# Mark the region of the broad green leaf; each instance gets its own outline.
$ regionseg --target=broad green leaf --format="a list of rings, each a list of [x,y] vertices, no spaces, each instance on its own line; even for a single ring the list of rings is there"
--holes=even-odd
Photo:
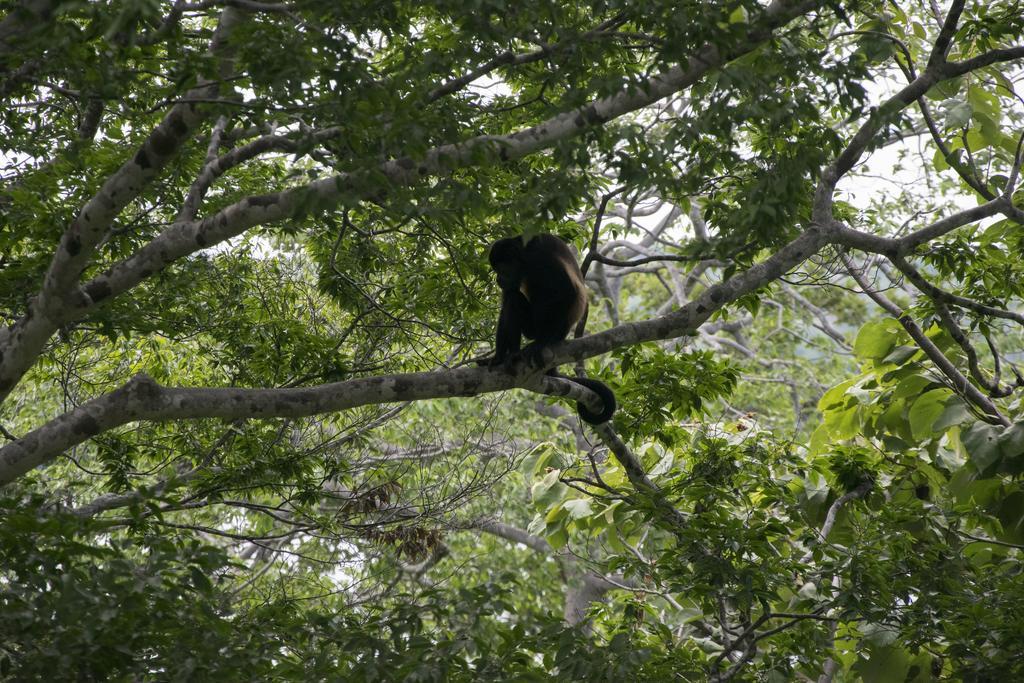
[[[905,435],[907,431],[907,420],[904,415],[907,402],[903,399],[898,399],[890,402],[883,412],[877,419],[877,425],[884,428],[889,432],[894,434]]]
[[[649,477],[654,478],[658,477],[669,471],[673,464],[675,459],[674,453],[671,451],[667,451],[654,468],[652,468],[648,474]]]
[[[523,471],[528,473],[533,476],[537,476],[557,454],[555,447],[549,442],[538,443],[523,460]]]
[[[968,101],[952,101],[947,104],[944,126],[945,130],[959,129],[962,128],[970,122],[973,111],[973,107]]]
[[[902,379],[891,394],[893,399],[916,396],[926,387],[933,383],[933,380],[923,375],[914,374]]]
[[[904,683],[910,668],[912,656],[905,650],[898,647],[872,647],[867,650],[865,659],[861,659],[854,665],[853,670],[860,676],[862,681],[870,681],[874,683]]]
[[[911,358],[920,352],[919,347],[908,345],[897,345],[883,360],[882,362],[897,365],[902,365]]]
[[[949,484],[949,490],[956,498],[958,502],[975,505],[987,505],[1000,497],[1001,485],[999,479],[989,478],[984,478],[976,469],[969,467],[964,467],[955,472]]]
[[[964,81],[964,77],[956,77],[958,78],[944,80],[934,85],[926,94],[928,98],[934,101],[939,100],[947,100],[959,94]]]
[[[990,143],[987,137],[982,134],[980,128],[972,128],[967,132],[966,139],[968,149],[972,151],[977,151],[985,149],[989,147]]]
[[[977,422],[961,435],[961,440],[968,453],[971,461],[979,471],[983,473],[988,472],[996,466],[1001,455],[999,445],[1000,427],[981,422]]]
[[[569,511],[564,503],[559,503],[559,504],[552,506],[545,517],[545,522],[550,528],[569,516]]]
[[[846,400],[845,393],[857,380],[852,379],[840,383],[827,390],[818,401],[818,409],[822,411],[830,410]]]
[[[623,505],[623,501],[617,500],[609,504],[602,512],[603,515],[607,523],[611,524],[615,523],[615,511]]]
[[[978,81],[973,81],[967,91],[967,99],[974,111],[990,118],[998,118],[1000,114],[1000,103],[998,98],[990,91],[978,85]]]
[[[824,477],[820,474],[816,472],[810,472],[804,480],[804,493],[809,502],[819,504],[824,503],[828,496],[829,491],[829,487]]]
[[[545,515],[538,513],[535,514],[527,528],[527,531],[531,534],[538,536],[543,535],[546,528],[546,524]]]
[[[908,418],[913,436],[916,440],[922,440],[931,435],[932,426],[945,409],[945,401],[951,394],[950,390],[944,388],[929,391],[918,398],[911,406],[908,412]]]
[[[557,550],[560,549],[566,545],[569,537],[568,530],[563,527],[560,527],[554,532],[547,535],[546,539],[551,547]]]
[[[861,411],[855,406],[841,412],[835,414],[835,420],[832,424],[834,438],[841,439],[851,438],[860,432],[862,425],[862,418]]]
[[[745,7],[739,6],[730,13],[728,20],[730,24],[748,23],[748,13]]]
[[[573,499],[567,500],[562,504],[568,512],[570,519],[580,519],[588,516],[592,514],[592,500],[583,498],[585,499]]]
[[[876,647],[886,647],[896,642],[900,633],[892,626],[878,623],[866,622],[860,628],[862,634],[865,641]]]
[[[884,358],[895,346],[897,339],[897,335],[891,322],[887,320],[868,322],[861,327],[854,343],[854,353],[860,358],[876,360]]]
[[[978,129],[982,138],[987,146],[993,147],[1001,144],[1004,138],[1004,134],[1000,126],[991,116],[983,114],[979,114],[975,117],[978,122]]]
[[[608,486],[615,487],[619,487],[627,483],[628,480],[622,468],[617,466],[612,466],[602,474],[602,479]]]
[[[1003,458],[1008,459],[1017,459],[1024,456],[1024,422],[1018,422],[1005,429],[999,438],[1000,448]]]
[[[954,397],[946,401],[944,411],[931,427],[936,432],[944,431],[950,427],[960,424],[972,418],[972,415],[966,403],[958,397]]]
[[[1001,540],[1017,544],[1024,544],[1024,492],[1016,491],[1001,501],[997,515],[1002,526]]]
[[[906,683],[929,683],[935,680],[932,669],[933,663],[939,661],[938,658],[933,658],[933,655],[926,651],[922,651],[912,659],[905,679]]]
[[[566,488],[559,480],[561,470],[551,470],[541,481],[534,484],[531,490],[532,499],[537,506],[541,508],[546,508],[555,502],[561,499]]]

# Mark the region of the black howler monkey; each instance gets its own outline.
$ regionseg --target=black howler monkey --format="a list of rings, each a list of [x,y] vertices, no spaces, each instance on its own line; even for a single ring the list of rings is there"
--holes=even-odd
[[[520,353],[521,335],[534,341],[522,351],[539,365],[541,351],[546,346],[563,341],[578,324],[578,334],[582,332],[588,314],[588,302],[582,273],[571,248],[557,236],[550,234],[538,234],[526,241],[524,236],[501,239],[492,245],[489,252],[489,261],[502,291],[502,304],[497,327],[495,357],[489,362],[492,366],[504,363]],[[581,418],[591,424],[600,424],[610,419],[616,408],[614,393],[600,381],[582,378],[566,378],[578,383],[597,393],[604,405],[602,412],[594,413],[578,402],[577,409]],[[553,369],[547,374],[565,378]]]

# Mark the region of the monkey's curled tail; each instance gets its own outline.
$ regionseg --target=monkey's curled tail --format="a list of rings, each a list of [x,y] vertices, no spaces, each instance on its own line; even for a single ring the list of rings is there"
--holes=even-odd
[[[603,411],[596,413],[590,410],[581,403],[577,403],[577,411],[582,420],[593,425],[601,424],[610,420],[615,411],[617,406],[614,394],[608,386],[599,381],[587,378],[569,377],[559,374],[555,376],[568,379],[585,387],[596,393],[601,399],[603,403]]]

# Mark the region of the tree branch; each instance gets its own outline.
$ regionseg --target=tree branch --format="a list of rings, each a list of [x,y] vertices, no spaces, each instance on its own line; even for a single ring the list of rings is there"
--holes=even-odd
[[[888,259],[912,284],[929,297],[938,302],[955,305],[984,315],[1013,321],[1024,326],[1024,314],[983,304],[968,298],[952,294],[936,286],[923,277],[917,269],[901,256],[893,256]]]
[[[379,183],[380,176],[396,186],[408,186],[429,175],[443,175],[459,168],[522,158],[612,119],[637,110],[693,84],[710,71],[760,46],[780,26],[822,4],[822,0],[776,0],[765,11],[739,46],[724,53],[712,44],[705,44],[687,63],[650,78],[644,83],[561,114],[527,129],[505,136],[483,135],[435,148],[416,161],[407,157],[386,162],[374,169],[338,175],[272,194],[248,197],[205,219],[174,224],[128,258],[81,287],[72,297],[71,289],[112,219],[173,154],[201,118],[193,104],[177,104],[132,162],[125,164],[82,211],[63,239],[40,294],[26,315],[13,326],[0,331],[0,400],[6,397],[38,355],[46,341],[60,325],[82,319],[100,303],[121,294],[177,259],[240,234],[251,227],[333,207],[344,201],[380,197],[384,190]]]
[[[88,292],[75,289],[75,284],[116,216],[154,179],[206,117],[205,112],[188,102],[175,105],[149,135],[132,158],[111,175],[96,194],[85,204],[65,231],[53,256],[39,292],[29,304],[28,311],[12,326],[0,329],[0,404],[4,400],[37,357],[46,341],[66,318],[68,309],[88,310],[93,303]],[[230,62],[231,54],[227,44],[238,21],[237,13],[226,9],[222,14],[209,51],[221,59],[223,70]],[[190,94],[216,93],[219,82],[204,80]]]
[[[916,231],[899,238],[891,238],[862,232],[836,223],[832,227],[836,234],[836,243],[865,252],[880,254],[892,259],[908,254],[919,246],[953,231],[968,224],[1003,212],[1010,205],[1004,197],[998,197],[984,204],[957,212]]]
[[[763,26],[753,30],[743,48],[723,54],[713,45],[705,45],[688,63],[651,77],[643,84],[563,113],[534,126],[508,135],[479,135],[463,142],[439,146],[429,151],[418,161],[405,157],[388,161],[373,169],[337,175],[276,193],[246,198],[202,220],[174,224],[130,257],[83,287],[93,302],[121,294],[177,259],[234,237],[254,226],[291,218],[299,214],[325,210],[340,203],[380,197],[385,191],[378,179],[382,177],[395,186],[409,186],[428,176],[448,174],[460,168],[516,160],[555,145],[588,129],[642,108],[695,83],[708,72],[753,49],[770,37],[771,31],[818,4],[820,0],[804,0],[796,3],[776,2],[766,11]],[[77,310],[72,313],[72,319],[80,318],[87,311]]]
[[[97,434],[137,420],[162,421],[181,419],[303,417],[320,413],[333,412],[367,404],[475,395],[509,389],[545,386],[582,400],[590,398],[584,388],[543,377],[537,370],[520,365],[514,375],[502,369],[470,368],[363,378],[305,388],[263,389],[223,388],[166,388],[144,375],[138,375],[121,388],[94,399],[54,419],[0,449],[0,486],[9,482]],[[661,318],[618,326],[610,330],[545,349],[545,368],[598,355],[620,346],[681,336],[692,332],[727,303],[772,281],[824,246],[826,232],[814,226],[773,256],[728,280],[711,287],[681,309]]]
[[[925,334],[913,319],[902,311],[899,307],[880,293],[872,289],[862,274],[845,254],[841,254],[841,258],[847,270],[865,293],[892,317],[896,318],[915,342],[939,370],[949,381],[952,388],[977,407],[990,419],[1004,426],[1010,426],[1009,420],[1001,414],[995,404],[962,374],[945,355]]]

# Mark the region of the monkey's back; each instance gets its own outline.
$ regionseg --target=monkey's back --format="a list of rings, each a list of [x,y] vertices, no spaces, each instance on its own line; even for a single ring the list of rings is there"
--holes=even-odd
[[[536,329],[546,331],[541,341],[559,341],[565,338],[586,311],[587,301],[583,277],[572,248],[557,236],[549,234],[540,234],[533,237],[525,247],[525,262],[527,266],[524,284],[524,293],[530,303]]]

